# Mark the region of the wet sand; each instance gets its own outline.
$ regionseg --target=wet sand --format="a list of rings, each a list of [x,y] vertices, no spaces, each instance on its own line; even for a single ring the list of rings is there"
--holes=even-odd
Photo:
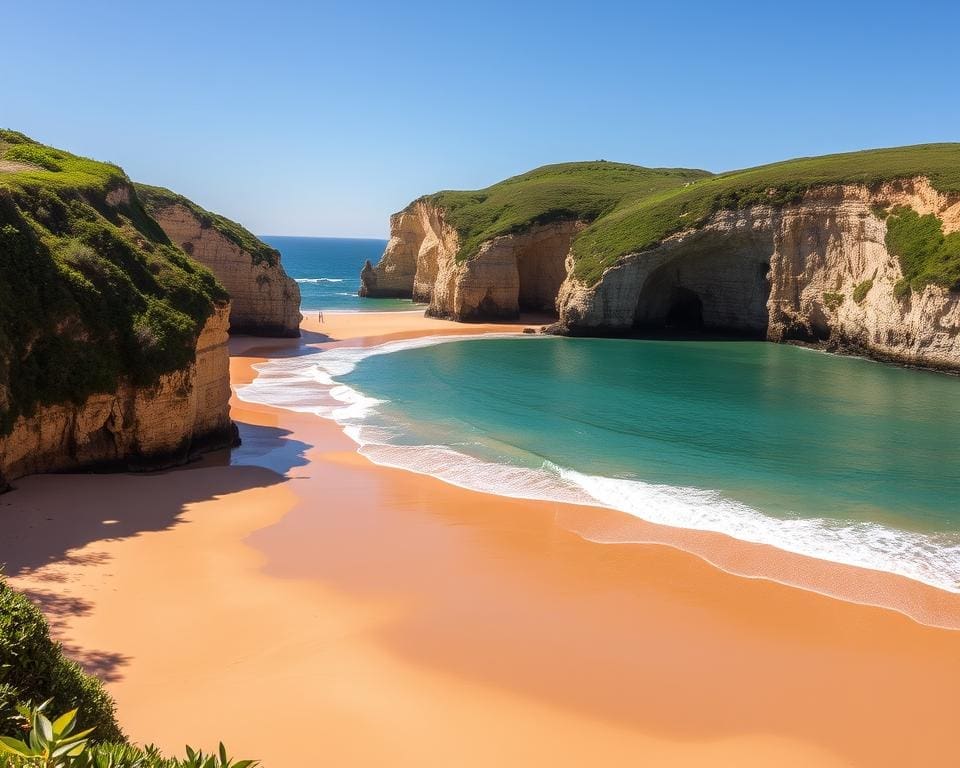
[[[679,766],[891,766],[948,764],[956,753],[954,701],[960,678],[960,633],[925,625],[902,612],[932,623],[957,624],[960,614],[956,597],[902,579],[822,563],[715,536],[649,526],[609,510],[507,499],[463,490],[428,477],[371,465],[331,421],[235,401],[233,414],[245,440],[230,466],[220,454],[173,473],[133,476],[77,475],[26,478],[0,500],[0,554],[14,585],[38,598],[70,653],[106,678],[129,736],[171,750],[226,742],[234,754],[261,758],[269,768],[317,765],[604,765],[630,763]],[[233,382],[250,381],[253,364],[268,356],[295,354],[305,345],[371,344],[412,335],[506,330],[425,319],[417,313],[331,314],[307,319],[302,341],[235,339]],[[593,543],[587,537],[661,544]]]

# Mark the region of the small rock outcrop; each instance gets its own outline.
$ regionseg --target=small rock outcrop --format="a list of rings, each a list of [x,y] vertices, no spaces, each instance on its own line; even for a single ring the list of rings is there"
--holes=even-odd
[[[203,209],[188,199],[164,189],[138,184],[137,190],[151,216],[158,222],[168,237],[190,255],[211,270],[230,295],[232,306],[229,332],[237,334],[283,337],[300,336],[300,293],[298,284],[285,273],[278,253],[239,225]]]

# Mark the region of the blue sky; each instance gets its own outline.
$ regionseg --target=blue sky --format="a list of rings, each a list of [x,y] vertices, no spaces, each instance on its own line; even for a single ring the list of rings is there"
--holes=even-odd
[[[388,215],[418,195],[444,188],[476,188],[544,163],[599,158],[656,166],[700,167],[718,171],[798,156],[879,146],[960,140],[960,105],[955,43],[960,15],[958,3],[818,2],[789,3],[499,2],[241,2],[60,2],[7,0],[2,9],[0,124],[71,151],[119,163],[137,180],[168,186],[262,234],[385,236]]]

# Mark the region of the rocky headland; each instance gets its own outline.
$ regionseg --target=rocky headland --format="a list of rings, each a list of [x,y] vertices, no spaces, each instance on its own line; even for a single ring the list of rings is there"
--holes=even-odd
[[[623,335],[664,331],[730,333],[774,341],[797,341],[900,363],[954,370],[960,369],[960,145],[927,145],[797,160],[718,176],[679,169],[646,169],[603,162],[544,167],[477,192],[444,192],[418,199],[391,219],[391,238],[380,264],[363,268],[361,295],[405,296],[429,303],[429,314],[464,321],[517,317],[523,311],[546,313],[556,318],[549,332],[577,335]],[[610,196],[597,206],[596,188],[608,189]]]
[[[161,468],[184,462],[200,451],[235,444],[236,431],[229,414],[230,385],[227,335],[230,319],[230,297],[212,273],[177,247],[145,210],[134,186],[120,168],[41,145],[14,131],[0,131],[0,487],[25,474],[86,468]]]

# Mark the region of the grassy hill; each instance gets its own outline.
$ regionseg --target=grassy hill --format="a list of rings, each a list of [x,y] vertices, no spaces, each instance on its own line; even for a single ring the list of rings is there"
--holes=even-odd
[[[8,433],[18,415],[30,414],[39,405],[83,400],[92,393],[115,391],[121,377],[142,385],[154,383],[160,375],[187,366],[194,358],[196,340],[205,320],[228,296],[210,272],[173,245],[145,210],[124,173],[118,166],[83,158],[38,143],[17,132],[0,129],[0,434]]]
[[[262,241],[241,225],[225,217],[207,210],[185,197],[165,188],[139,183],[134,183],[137,195],[148,212],[154,215],[159,211],[170,206],[180,205],[190,210],[203,226],[214,229],[247,253],[251,254],[254,263],[265,263],[273,267],[278,262],[278,251]]]
[[[960,193],[960,144],[930,144],[796,159],[705,178],[691,185],[647,197],[631,205],[622,206],[584,231],[573,246],[576,276],[588,284],[596,283],[605,268],[623,255],[651,248],[671,234],[700,225],[717,210],[742,208],[759,203],[782,205],[798,201],[807,190],[819,186],[846,183],[871,186],[900,178],[927,176],[934,188],[947,193]]]
[[[497,236],[521,231],[532,225],[567,219],[593,221],[659,192],[678,188],[709,175],[706,171],[683,169],[656,169],[603,161],[595,161],[544,166],[477,191],[443,191],[420,199],[444,208],[447,212],[447,220],[460,234],[461,250],[457,257],[464,259],[474,255],[483,242]]]
[[[960,144],[930,144],[796,159],[717,175],[689,169],[653,169],[603,161],[545,166],[477,191],[444,191],[420,199],[446,208],[448,222],[458,230],[461,240],[460,260],[472,257],[485,240],[552,220],[577,218],[590,223],[573,244],[574,275],[587,284],[596,284],[605,269],[626,254],[649,249],[674,233],[700,226],[715,212],[758,204],[783,205],[798,201],[810,188],[843,183],[874,185],[901,178],[926,176],[935,188],[946,193],[960,193]],[[960,280],[960,267],[942,261],[954,259],[956,248],[948,236],[944,246],[931,234],[923,269],[911,269],[911,281],[915,286],[927,281],[951,286]]]

